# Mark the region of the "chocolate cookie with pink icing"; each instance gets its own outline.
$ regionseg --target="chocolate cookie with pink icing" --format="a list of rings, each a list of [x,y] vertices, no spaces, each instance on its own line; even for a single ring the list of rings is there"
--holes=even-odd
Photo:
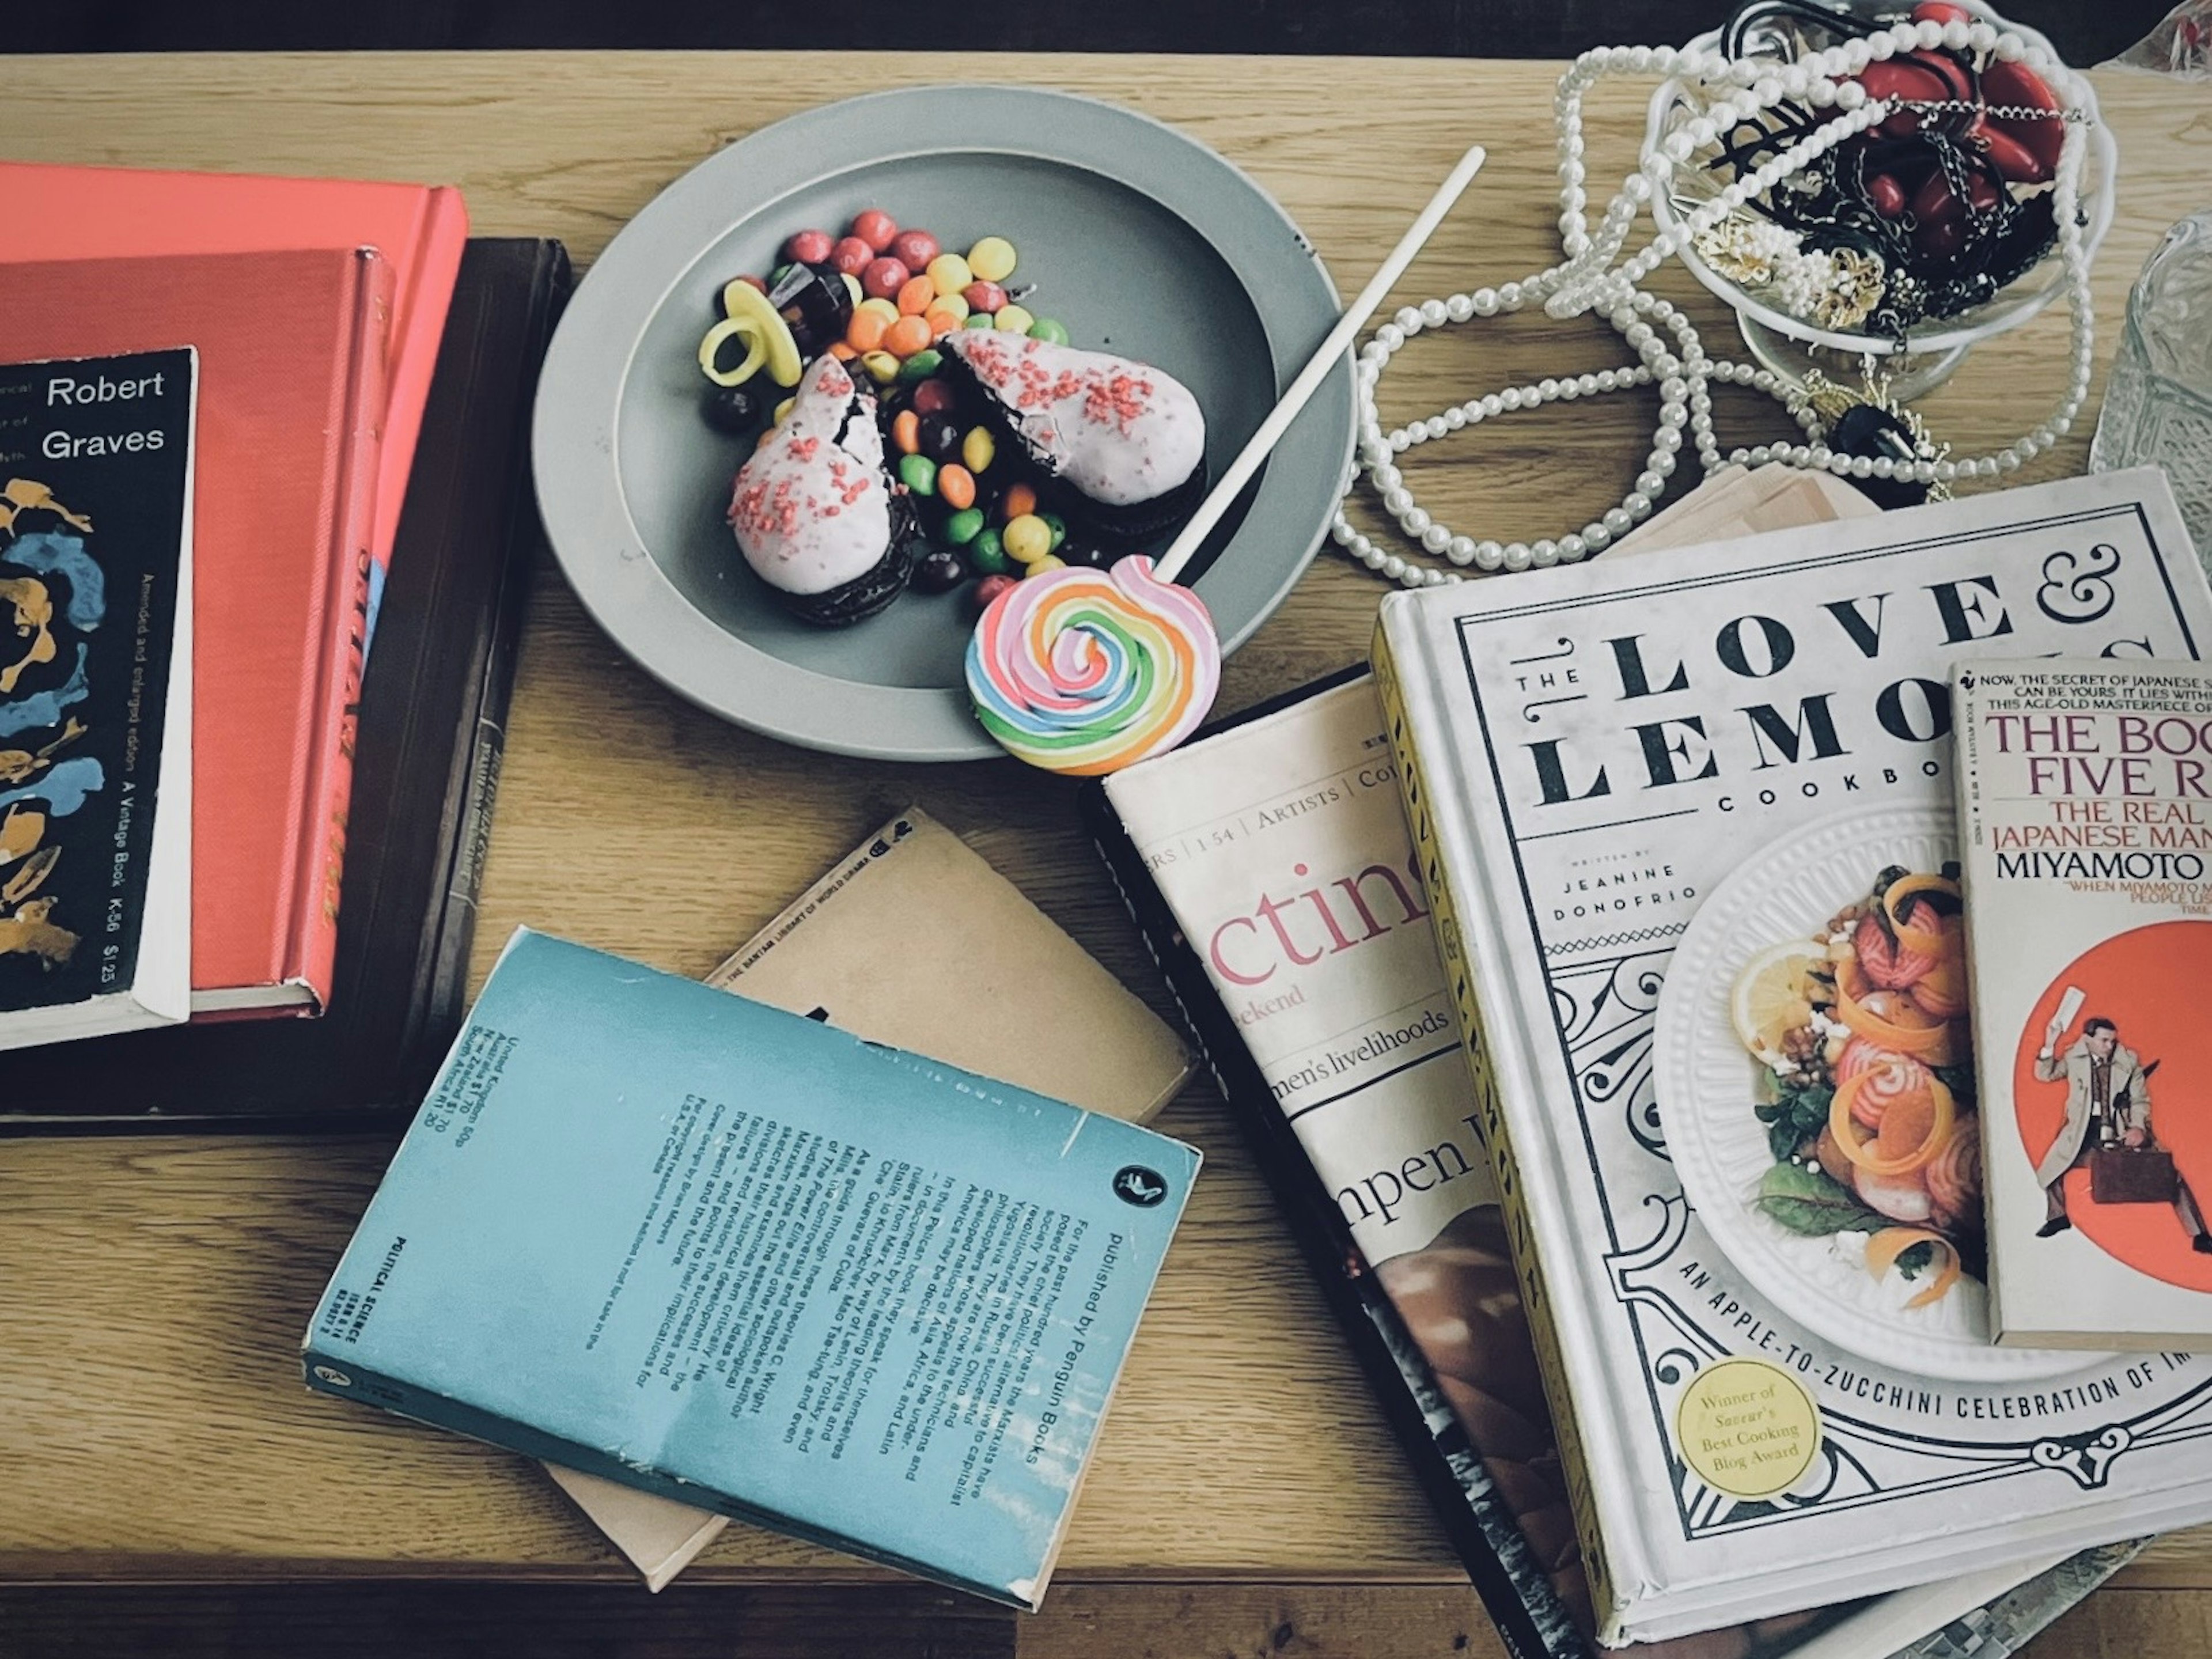
[[[819,626],[844,626],[873,615],[891,603],[907,586],[920,533],[909,498],[887,473],[876,399],[835,357],[824,356],[811,364],[799,384],[791,410],[737,474],[727,517],[748,565],[795,616]]]
[[[957,329],[939,341],[946,377],[965,383],[1000,434],[1052,481],[1065,512],[1098,536],[1136,541],[1160,534],[1188,515],[1204,495],[1206,477],[1205,416],[1190,391],[1161,369],[1135,361],[1006,332]]]

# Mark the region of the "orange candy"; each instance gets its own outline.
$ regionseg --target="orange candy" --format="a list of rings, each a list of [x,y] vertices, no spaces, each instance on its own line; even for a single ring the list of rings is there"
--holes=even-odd
[[[828,349],[829,354],[842,362],[850,362],[861,355],[854,346],[844,341],[831,343]]]
[[[921,316],[927,310],[937,296],[934,287],[927,276],[915,276],[901,286],[896,295],[896,305],[903,315]]]
[[[863,354],[881,349],[890,323],[878,312],[856,310],[849,321],[845,343],[857,353]]]
[[[951,307],[939,304],[931,307],[924,314],[924,319],[929,326],[932,339],[936,340],[959,326],[963,319]]]
[[[892,434],[895,446],[902,453],[910,455],[919,453],[919,416],[909,410],[900,412],[893,420]]]
[[[1008,521],[1024,515],[1032,514],[1036,511],[1036,499],[1033,488],[1024,483],[1018,483],[1009,488],[1002,499],[1001,507],[1002,517]]]
[[[904,358],[927,347],[932,338],[928,325],[920,314],[904,314],[887,329],[883,340],[883,348],[896,357]]]
[[[966,509],[974,504],[977,485],[973,477],[964,467],[956,464],[945,464],[939,468],[934,483],[938,495],[948,506],[957,511]]]

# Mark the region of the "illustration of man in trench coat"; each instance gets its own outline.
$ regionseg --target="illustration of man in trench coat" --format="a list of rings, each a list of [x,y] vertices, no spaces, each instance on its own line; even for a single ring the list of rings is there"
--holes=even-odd
[[[2042,1082],[2064,1081],[2068,1089],[2065,1119],[2059,1133],[2037,1167],[2037,1178],[2046,1190],[2047,1216],[2037,1236],[2045,1238],[2071,1227],[2063,1182],[2071,1169],[2087,1167],[2093,1152],[2118,1146],[2137,1149],[2152,1144],[2148,1073],[2136,1052],[2120,1044],[2116,1023],[2099,1015],[2086,1021],[2081,1036],[2061,1054],[2056,1050],[2063,1026],[2055,1019],[2046,1031],[2034,1063],[2034,1075]],[[2179,1182],[2173,1206],[2197,1252],[2212,1254],[2212,1240],[2186,1180]]]

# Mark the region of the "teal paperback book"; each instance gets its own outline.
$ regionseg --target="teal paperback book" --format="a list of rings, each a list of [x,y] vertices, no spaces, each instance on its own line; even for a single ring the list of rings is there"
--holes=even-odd
[[[722,1512],[1033,1611],[1040,1601],[1103,1413],[1200,1162],[1197,1151],[1147,1130],[856,1038],[817,1022],[525,929],[508,943],[322,1297],[301,1347],[309,1387]]]

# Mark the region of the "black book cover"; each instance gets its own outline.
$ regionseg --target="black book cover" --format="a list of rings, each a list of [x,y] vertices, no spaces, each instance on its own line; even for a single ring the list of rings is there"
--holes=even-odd
[[[538,366],[572,280],[565,252],[554,241],[482,239],[470,241],[454,292],[363,680],[331,1010],[320,1019],[206,1022],[75,1044],[66,1066],[40,1051],[11,1057],[0,1131],[202,1127],[355,1129],[400,1125],[412,1112],[461,1019],[471,939],[528,580],[543,542],[528,480],[528,427]]]
[[[1237,1032],[1237,1026],[1151,877],[1099,780],[1092,778],[1079,793],[1083,819],[1259,1164],[1425,1492],[1515,1659],[1590,1659],[1591,1654],[1516,1519],[1378,1279],[1368,1268],[1338,1207]],[[1203,736],[1261,718],[1366,673],[1360,664],[1208,726]]]
[[[156,817],[179,806],[158,799],[183,552],[188,543],[196,370],[189,349],[0,367],[0,1014],[65,1007],[131,992],[143,963],[158,946],[144,937]],[[36,1021],[11,1021],[17,1041],[40,1041]]]

